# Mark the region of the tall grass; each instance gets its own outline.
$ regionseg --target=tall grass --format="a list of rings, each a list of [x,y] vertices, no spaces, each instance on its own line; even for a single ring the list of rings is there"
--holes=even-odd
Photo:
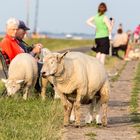
[[[62,126],[62,121],[63,115],[62,106],[60,102],[61,101],[56,101],[48,100],[44,102],[38,99],[29,99],[26,101],[21,100],[23,99],[18,99],[14,100],[13,98],[1,98],[0,101],[0,139],[3,140],[60,140],[60,129]]]
[[[136,72],[136,74],[133,81],[133,86],[132,90],[131,95],[130,107],[132,115],[131,116],[132,121],[135,123],[134,127],[137,128],[137,133],[139,134],[138,138],[139,137],[140,140],[140,115],[139,109],[139,105],[138,101],[139,103],[140,93],[140,64],[139,62]]]
[[[132,113],[136,113],[138,108],[138,99],[140,92],[140,62],[137,68],[136,73],[136,74],[133,81],[133,85],[131,99],[131,111]]]

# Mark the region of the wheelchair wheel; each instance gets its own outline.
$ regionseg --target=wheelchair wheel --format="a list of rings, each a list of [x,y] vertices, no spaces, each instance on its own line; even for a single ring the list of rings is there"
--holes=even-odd
[[[2,70],[6,78],[8,78],[8,64],[7,64],[5,59],[1,51],[0,52],[0,59],[2,66]]]

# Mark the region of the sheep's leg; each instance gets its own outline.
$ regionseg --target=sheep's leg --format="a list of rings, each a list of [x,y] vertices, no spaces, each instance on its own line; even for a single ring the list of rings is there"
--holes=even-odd
[[[95,110],[95,114],[96,124],[100,125],[101,123],[102,125],[101,116],[101,109],[100,111],[101,107],[101,102],[99,100],[97,103],[96,101]]]
[[[95,116],[95,108],[96,104],[96,100],[95,97],[92,101],[91,105],[89,106],[89,110],[88,111],[85,119],[85,123],[89,124],[90,123],[95,119],[94,114]]]
[[[70,122],[70,117],[72,109],[72,103],[69,102],[66,97],[63,93],[59,93],[55,88],[56,91],[59,95],[63,105],[64,109],[64,126],[68,126]]]
[[[81,107],[80,102],[76,101],[74,104],[75,112],[75,126],[78,127],[80,126],[80,120],[81,116],[80,107]]]
[[[67,102],[64,106],[64,126],[67,126],[70,122],[70,117],[72,109],[72,102],[71,104],[68,100]]]
[[[81,102],[80,104],[81,98],[81,92],[79,91],[77,92],[76,101],[74,103],[75,117],[75,126],[78,127],[80,126],[81,112],[80,108],[81,110]]]
[[[29,89],[30,88],[26,86],[24,90],[23,99],[26,100],[28,96]]]
[[[101,96],[100,100],[102,105],[103,114],[102,119],[102,125],[105,126],[107,125],[107,112],[109,97],[109,90],[110,92],[109,87],[109,83],[110,82],[106,81],[102,88],[100,92],[101,92]]]
[[[108,107],[107,103],[103,103],[105,104],[102,104],[103,111],[102,124],[103,126],[107,126],[107,107]]]
[[[46,92],[48,81],[48,79],[42,77],[41,80],[41,86],[42,86],[41,90],[41,94],[42,100],[45,100],[46,96]]]
[[[71,115],[70,116],[70,120],[71,122],[75,121],[75,111],[73,106],[72,108]]]

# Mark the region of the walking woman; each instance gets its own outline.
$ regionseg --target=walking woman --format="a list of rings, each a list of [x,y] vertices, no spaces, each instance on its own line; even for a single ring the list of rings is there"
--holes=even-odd
[[[96,28],[95,40],[96,46],[96,58],[100,60],[104,65],[105,61],[105,58],[106,54],[109,54],[110,43],[109,40],[109,36],[111,33],[114,23],[113,17],[112,19],[111,17],[109,21],[108,17],[105,14],[106,10],[107,12],[107,7],[105,3],[103,2],[99,4],[98,8],[98,12],[95,16],[91,17],[87,20],[87,24],[92,27],[95,28]]]

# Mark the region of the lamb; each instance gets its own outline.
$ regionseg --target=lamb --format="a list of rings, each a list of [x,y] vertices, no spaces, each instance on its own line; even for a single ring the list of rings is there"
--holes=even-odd
[[[70,122],[70,116],[72,112],[72,110],[74,110],[75,120],[75,126],[78,127],[80,126],[80,108],[82,103],[86,104],[87,103],[91,102],[91,107],[90,114],[93,121],[93,116],[95,101],[96,103],[96,112],[97,116],[96,119],[97,123],[102,123],[103,127],[107,125],[107,111],[109,96],[109,83],[106,71],[105,70],[104,65],[102,64],[95,58],[79,52],[66,52],[64,53],[49,53],[44,59],[44,63],[42,68],[41,73],[44,78],[46,77],[54,86],[55,91],[59,94],[61,100],[64,108],[64,126],[68,126]],[[100,115],[99,117],[101,106],[103,110],[103,115],[101,120]],[[42,88],[44,88],[43,85]]]
[[[38,74],[38,70],[37,63],[34,57],[33,58],[30,54],[24,53],[20,53],[22,54],[18,54],[11,62],[9,66],[8,73],[8,79],[2,79],[2,80],[5,84],[7,91],[8,96],[11,96],[18,92],[22,87],[24,91],[23,98],[24,99],[26,100],[29,92],[32,86],[33,87],[34,87],[36,83]]]

